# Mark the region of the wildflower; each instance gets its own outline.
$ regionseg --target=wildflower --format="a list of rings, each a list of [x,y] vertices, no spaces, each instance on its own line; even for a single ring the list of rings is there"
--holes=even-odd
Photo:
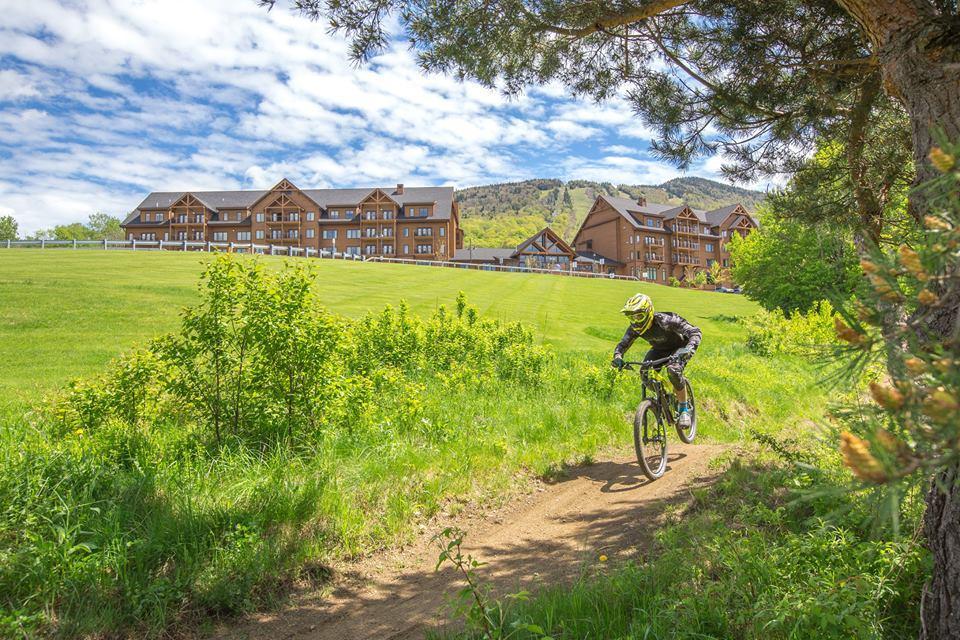
[[[932,164],[936,168],[942,173],[946,173],[954,167],[955,163],[955,158],[950,154],[938,147],[933,147],[930,151],[928,156]]]
[[[871,394],[877,404],[886,409],[892,411],[898,410],[903,406],[904,398],[902,393],[896,389],[888,385],[871,382],[869,386]]]
[[[881,483],[887,480],[887,476],[881,464],[870,451],[870,446],[868,442],[846,431],[841,434],[840,447],[844,463],[857,478],[868,482]]]
[[[78,436],[78,437],[83,435],[84,431],[82,428],[77,428],[74,432],[75,435]]]
[[[912,357],[907,359],[906,359],[904,363],[906,367],[912,374],[917,375],[924,374],[927,370],[927,364],[922,360],[916,357]]]
[[[834,318],[834,320],[836,333],[840,339],[853,345],[861,345],[864,341],[864,336],[855,330],[845,324],[843,320],[838,316]]]
[[[930,306],[936,303],[940,299],[937,295],[928,289],[924,289],[918,294],[917,298],[920,303],[926,306]]]
[[[601,554],[599,557],[599,561],[602,563],[606,562],[608,558],[607,557],[606,555]]]

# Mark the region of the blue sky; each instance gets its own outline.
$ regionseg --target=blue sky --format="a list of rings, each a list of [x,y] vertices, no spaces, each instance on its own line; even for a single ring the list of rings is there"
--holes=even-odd
[[[0,0],[0,215],[14,214],[23,232],[81,219],[98,210],[122,217],[150,190],[188,190],[268,187],[286,176],[302,187],[339,187],[395,184],[464,186],[537,177],[575,178],[653,184],[681,175],[674,167],[654,160],[648,152],[650,132],[621,99],[598,104],[571,98],[560,86],[533,88],[519,98],[507,99],[494,90],[419,71],[406,45],[400,42],[360,69],[349,64],[345,43],[322,26],[293,15],[281,4],[269,14],[252,0]],[[690,174],[716,178],[720,162],[714,157],[691,170]]]

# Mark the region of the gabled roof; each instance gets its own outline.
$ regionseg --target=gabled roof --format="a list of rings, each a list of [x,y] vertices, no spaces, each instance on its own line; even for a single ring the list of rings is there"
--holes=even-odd
[[[133,214],[145,209],[169,209],[175,201],[187,193],[202,201],[206,206],[214,210],[227,209],[247,209],[272,191],[269,190],[242,190],[230,191],[153,192],[142,201],[123,224],[131,223],[137,216]],[[430,218],[443,220],[451,218],[454,195],[454,187],[405,187],[402,194],[391,188],[380,189],[400,206],[426,204],[435,204],[435,214]],[[325,209],[333,205],[355,207],[376,188],[351,188],[349,189],[301,189],[302,193]]]
[[[562,253],[575,254],[573,248],[568,244],[554,231],[548,225],[519,244],[512,255],[516,257],[531,245],[538,242],[541,237],[545,235],[549,237],[552,242],[552,246],[560,247]]]
[[[700,220],[700,214],[684,205],[666,204],[648,202],[642,206],[636,201],[630,199],[610,196],[603,194],[597,197],[604,200],[635,227],[643,227],[642,215],[650,215],[660,217],[666,220],[671,220],[688,208]]]

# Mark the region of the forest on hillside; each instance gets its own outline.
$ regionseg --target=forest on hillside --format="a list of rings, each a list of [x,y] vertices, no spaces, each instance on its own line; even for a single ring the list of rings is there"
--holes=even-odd
[[[518,244],[544,226],[550,226],[570,241],[596,197],[603,194],[634,199],[643,193],[649,201],[670,204],[686,204],[699,209],[710,209],[739,202],[753,212],[766,194],[698,177],[674,178],[659,185],[629,185],[580,180],[537,179],[472,187],[457,191],[456,199],[459,203],[466,244],[481,247],[510,247]]]

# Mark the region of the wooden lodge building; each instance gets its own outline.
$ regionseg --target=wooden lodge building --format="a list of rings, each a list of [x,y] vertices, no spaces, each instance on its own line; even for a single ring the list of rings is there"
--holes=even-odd
[[[459,225],[459,211],[452,187],[426,187],[406,188],[400,183],[394,188],[322,189],[300,189],[285,179],[269,190],[174,192],[150,193],[121,224],[129,240],[160,241],[214,242],[302,247],[348,254],[434,260],[449,260],[463,245],[463,233]]]
[[[572,270],[577,257],[574,249],[549,227],[545,227],[514,248],[459,248],[451,260],[459,263],[495,265],[527,269]]]
[[[707,270],[717,261],[725,268],[729,266],[730,257],[727,245],[735,233],[744,236],[759,225],[740,203],[708,211],[695,210],[685,205],[667,205],[647,202],[645,196],[635,200],[599,195],[578,231],[573,242],[579,257],[590,257],[597,271],[633,276],[663,284],[672,277],[682,280],[692,277],[696,271]]]

